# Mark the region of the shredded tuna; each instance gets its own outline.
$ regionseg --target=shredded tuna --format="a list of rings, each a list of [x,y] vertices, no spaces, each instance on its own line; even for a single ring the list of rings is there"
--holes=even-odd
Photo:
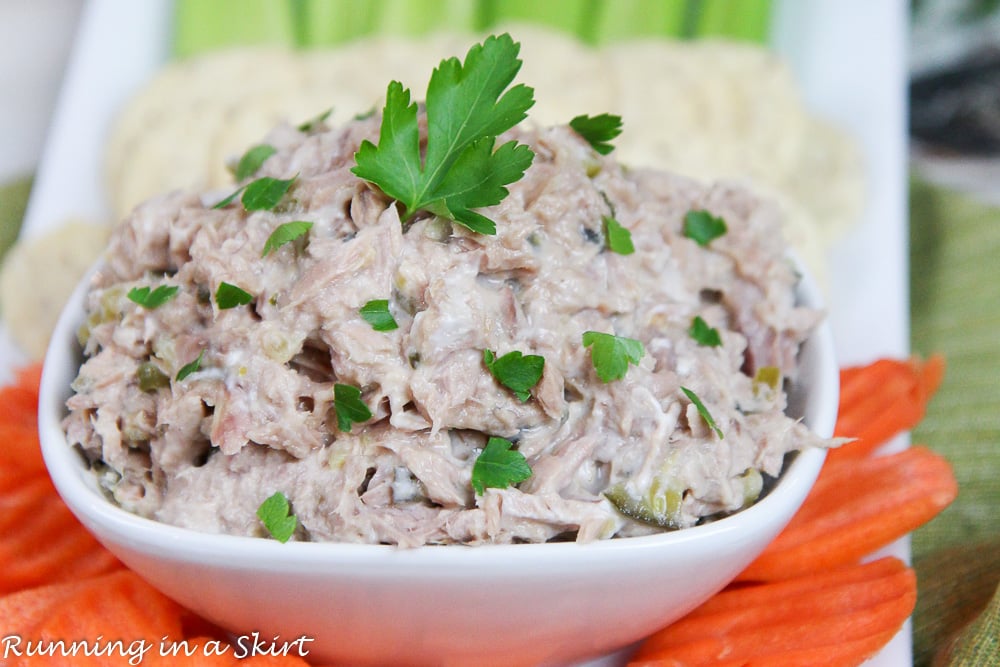
[[[629,169],[596,152],[568,128],[517,128],[508,136],[533,147],[535,162],[502,203],[481,211],[497,223],[497,236],[479,235],[427,213],[401,224],[396,204],[350,172],[360,140],[377,138],[378,117],[308,134],[280,126],[265,140],[278,149],[256,175],[298,179],[277,210],[246,213],[241,207],[211,208],[225,193],[175,193],[145,202],[120,224],[87,296],[84,354],[65,426],[70,441],[82,450],[107,493],[125,509],[159,521],[209,532],[264,536],[254,511],[271,493],[285,493],[298,520],[295,540],[385,543],[405,546],[607,539],[681,528],[740,509],[756,499],[762,479],[777,476],[789,451],[828,444],[785,413],[785,391],[753,380],[760,367],[776,367],[786,383],[795,380],[797,350],[822,316],[795,303],[796,271],[788,259],[775,207],[732,184],[706,185],[668,173]],[[489,436],[507,437],[526,458],[534,474],[517,486],[473,492],[471,468]],[[602,383],[580,338],[588,330],[639,339],[647,353],[621,380]],[[544,375],[525,402],[493,377],[482,361],[485,348],[501,355],[514,350],[545,357]],[[374,417],[341,432],[332,406],[334,383],[358,386]],[[682,234],[683,217],[696,208],[724,218],[729,232],[703,247]],[[264,243],[277,225],[297,219],[314,223],[306,237],[262,257]],[[150,311],[125,298],[132,286],[179,285],[178,296]],[[376,332],[358,313],[365,302],[387,298],[398,329]],[[624,256],[607,249],[603,220],[608,215],[630,231],[636,252]],[[222,281],[237,285],[255,297],[249,305],[220,311],[212,296]],[[720,331],[722,346],[702,346],[688,332],[695,315]],[[146,363],[163,373],[159,387],[140,387],[137,371]],[[724,436],[720,438],[680,388],[696,392]],[[650,521],[638,508],[674,502],[667,521]],[[180,382],[176,373],[201,353],[201,368]]]

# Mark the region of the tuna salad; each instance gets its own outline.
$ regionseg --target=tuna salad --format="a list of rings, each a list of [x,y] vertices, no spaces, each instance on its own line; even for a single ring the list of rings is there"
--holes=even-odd
[[[430,210],[411,211],[357,173],[358,153],[380,139],[381,113],[336,128],[318,122],[277,128],[240,161],[236,194],[179,192],[148,200],[118,226],[86,296],[87,317],[79,332],[84,355],[65,423],[68,440],[84,454],[101,486],[118,505],[143,517],[200,531],[266,537],[274,534],[260,510],[277,496],[294,520],[285,539],[409,545],[602,540],[688,527],[751,505],[793,450],[831,444],[785,413],[787,384],[795,380],[798,348],[823,315],[795,303],[798,275],[782,241],[777,209],[734,184],[704,184],[665,172],[627,169],[577,126],[534,127],[524,122],[499,134],[500,143],[530,148],[534,159],[500,202],[477,210],[496,230],[485,234]]]

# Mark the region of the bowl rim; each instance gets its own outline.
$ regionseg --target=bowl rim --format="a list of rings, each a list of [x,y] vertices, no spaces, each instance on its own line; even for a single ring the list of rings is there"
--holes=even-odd
[[[438,545],[402,548],[395,545],[337,542],[282,542],[259,537],[208,533],[168,524],[136,515],[114,504],[100,492],[83,464],[82,456],[68,445],[60,422],[67,411],[64,404],[77,365],[74,356],[77,327],[82,318],[84,296],[93,274],[100,268],[100,261],[94,265],[74,291],[60,315],[44,360],[39,395],[38,427],[43,459],[58,493],[81,522],[103,542],[126,544],[130,550],[183,562],[220,561],[232,567],[257,568],[265,561],[272,571],[293,571],[309,565],[351,565],[378,568],[385,563],[423,570],[429,567],[477,570],[492,562],[567,565],[567,557],[614,561],[626,553],[639,554],[744,531],[749,526],[766,527],[782,507],[794,506],[791,517],[809,492],[826,457],[826,450],[811,447],[797,452],[785,466],[770,492],[751,506],[724,517],[688,528],[642,536],[599,540],[583,543],[573,541],[518,544]],[[808,427],[822,437],[831,437],[836,418],[839,377],[830,323],[825,316],[806,341],[814,357],[816,401],[806,403],[816,408]],[[820,290],[808,272],[798,268],[797,300],[818,309],[825,308]]]

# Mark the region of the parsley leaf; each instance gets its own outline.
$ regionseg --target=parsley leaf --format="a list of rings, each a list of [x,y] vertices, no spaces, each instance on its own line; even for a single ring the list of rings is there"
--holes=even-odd
[[[388,300],[384,299],[380,300],[371,300],[362,306],[359,311],[363,319],[371,325],[374,330],[379,331],[390,331],[398,328],[398,325],[389,310],[388,305]]]
[[[297,130],[303,133],[310,133],[317,129],[329,118],[333,111],[332,107],[322,112],[313,118],[306,121],[297,126]]]
[[[422,161],[416,102],[410,101],[410,91],[395,80],[388,85],[378,145],[364,140],[355,155],[356,165],[352,170],[357,176],[374,184],[403,205],[402,221],[406,221],[422,209],[449,219],[479,233],[495,234],[495,223],[472,209],[497,204],[509,193],[504,186],[520,179],[533,160],[533,153],[528,146],[511,141],[494,151],[496,137],[526,118],[526,112],[534,103],[532,89],[520,84],[504,92],[520,69],[519,45],[506,34],[490,37],[470,49],[463,64],[456,58],[444,59],[431,75],[426,96],[427,135],[425,156]]]
[[[592,148],[600,154],[605,155],[609,154],[614,148],[609,142],[620,134],[622,130],[622,118],[617,115],[605,113],[596,116],[580,115],[575,117],[569,122],[570,127],[591,144]]]
[[[271,210],[276,207],[297,178],[295,175],[290,179],[277,179],[270,177],[263,177],[248,184],[241,198],[242,205],[246,211]]]
[[[485,447],[477,458],[473,466],[471,480],[472,486],[478,495],[482,495],[485,489],[489,487],[498,488],[506,488],[511,485],[524,481],[532,475],[532,470],[525,457],[519,452],[512,449],[513,443],[503,438],[497,437],[490,437]]]
[[[701,345],[711,347],[718,346],[722,344],[721,336],[716,328],[709,326],[707,322],[700,316],[695,316],[689,329],[689,335]]]
[[[226,207],[241,195],[240,199],[245,211],[272,210],[277,206],[298,177],[294,176],[290,179],[278,179],[271,177],[263,177],[255,180],[237,190],[213,206],[214,210]]]
[[[276,152],[275,148],[268,144],[261,144],[252,147],[246,151],[240,159],[235,169],[234,176],[237,181],[241,181],[255,174],[267,159]]]
[[[687,213],[684,219],[683,234],[703,247],[708,245],[712,240],[725,234],[727,230],[727,225],[723,219],[712,215],[704,210],[692,210]]]
[[[682,391],[695,406],[698,412],[708,425],[716,434],[721,440],[725,437],[705,405],[697,395],[691,390],[685,387],[681,386]]]
[[[294,221],[279,225],[271,234],[265,242],[262,252],[262,258],[282,246],[295,240],[308,233],[313,225],[313,222],[303,221]]]
[[[361,390],[354,386],[336,383],[334,387],[334,406],[339,429],[344,432],[350,432],[352,424],[366,421],[373,416],[367,405],[361,399]]]
[[[239,287],[226,282],[221,282],[218,287],[215,295],[216,303],[220,309],[229,309],[250,303],[253,299],[253,295]]]
[[[536,385],[542,377],[544,366],[544,357],[537,355],[524,355],[519,351],[512,351],[498,358],[493,351],[484,348],[483,353],[484,363],[493,376],[503,385],[512,390],[522,403],[530,398],[530,389]]]
[[[646,353],[641,342],[637,340],[594,331],[587,331],[582,335],[582,340],[585,347],[591,347],[592,363],[599,378],[605,383],[623,378],[627,372],[629,363],[637,365]]]
[[[194,360],[183,366],[178,372],[175,379],[179,382],[185,379],[193,373],[199,370],[206,350],[202,349]]]
[[[149,310],[154,309],[162,305],[174,297],[180,291],[178,286],[161,285],[152,290],[149,286],[139,287],[133,287],[127,294],[127,298],[137,304]]]
[[[605,216],[603,220],[604,222],[606,242],[609,249],[619,254],[626,255],[634,253],[635,249],[632,240],[631,232],[612,217]]]
[[[226,207],[230,204],[241,194],[246,190],[246,186],[242,186],[229,195],[212,206],[213,209],[221,209]]]
[[[290,506],[287,498],[282,492],[278,491],[263,501],[257,509],[256,514],[270,535],[282,543],[287,542],[293,534],[297,524],[297,519],[290,511]]]

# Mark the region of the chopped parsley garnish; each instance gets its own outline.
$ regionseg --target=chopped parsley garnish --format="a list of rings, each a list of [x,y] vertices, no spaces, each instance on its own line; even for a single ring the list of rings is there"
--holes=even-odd
[[[354,386],[336,383],[334,387],[334,406],[339,429],[344,432],[350,432],[352,423],[360,423],[366,421],[373,416],[367,405],[361,399],[361,390]]]
[[[333,111],[333,108],[328,108],[313,118],[306,121],[297,126],[297,130],[303,133],[309,133],[315,130],[329,118]]]
[[[227,197],[214,205],[213,208],[218,209],[226,207],[239,196],[243,207],[245,211],[272,210],[279,204],[298,176],[294,176],[290,179],[278,179],[271,177],[264,177],[257,179],[238,189]]]
[[[376,107],[370,107],[370,108],[362,112],[357,113],[353,116],[353,120],[358,121],[366,120],[375,116],[376,112]]]
[[[524,355],[519,351],[512,351],[498,358],[493,351],[484,348],[483,353],[484,363],[493,376],[503,385],[512,390],[522,403],[530,399],[530,390],[538,383],[542,376],[544,367],[544,357],[537,355]]]
[[[246,151],[240,159],[236,167],[234,174],[235,181],[241,181],[254,175],[260,168],[266,160],[276,152],[275,148],[268,144],[261,144],[252,147]]]
[[[292,221],[278,226],[271,234],[266,241],[261,254],[262,258],[285,244],[292,242],[308,233],[313,226],[313,222],[303,221]]]
[[[495,222],[471,209],[497,204],[509,193],[504,186],[520,179],[535,157],[529,146],[510,141],[494,150],[496,137],[526,118],[526,112],[534,103],[532,89],[520,84],[503,93],[520,69],[519,45],[505,34],[490,37],[470,49],[463,64],[456,58],[444,59],[431,75],[426,94],[427,137],[425,153],[421,149],[416,102],[410,102],[410,91],[396,81],[389,83],[377,146],[366,139],[355,154],[356,166],[351,170],[359,177],[373,183],[404,206],[401,218],[405,223],[420,209],[450,219],[478,233],[496,234]]]
[[[256,514],[270,535],[274,538],[283,543],[287,542],[294,533],[297,523],[297,519],[294,514],[290,512],[290,505],[288,499],[282,492],[278,491],[263,501],[257,509]]]
[[[380,300],[370,300],[359,309],[362,318],[371,325],[374,330],[379,331],[389,331],[399,328],[388,307],[388,300],[382,299]]]
[[[606,216],[603,220],[604,224],[606,241],[608,249],[618,254],[627,255],[634,253],[635,249],[633,244],[630,230],[624,227],[615,218]]]
[[[712,240],[726,234],[727,226],[723,219],[715,216],[704,210],[691,210],[684,217],[683,235],[702,246],[707,246]]]
[[[180,291],[178,286],[161,285],[152,290],[149,286],[137,287],[133,287],[127,294],[128,299],[148,310],[154,309],[164,304],[174,297]]]
[[[287,179],[278,179],[270,177],[263,177],[248,184],[242,196],[241,201],[246,211],[273,210],[281,200],[298,176]]]
[[[725,437],[705,405],[697,395],[691,390],[685,387],[681,386],[682,391],[695,406],[697,410],[706,423],[716,434],[721,440]]]
[[[215,296],[216,303],[220,309],[229,309],[248,304],[253,300],[253,295],[239,287],[226,282],[221,282],[218,287]]]
[[[719,332],[716,328],[712,327],[700,316],[695,316],[689,329],[689,333],[692,338],[701,345],[711,347],[720,346],[722,342]]]
[[[525,457],[516,450],[512,449],[513,443],[501,437],[490,437],[485,447],[479,455],[474,463],[471,475],[471,484],[478,495],[482,495],[486,488],[506,488],[513,484],[519,483],[531,477],[532,471]]]
[[[622,118],[617,115],[604,113],[596,116],[582,115],[577,116],[570,121],[570,127],[591,144],[592,148],[600,154],[605,155],[609,154],[614,148],[609,142],[622,133]]]
[[[178,372],[175,379],[179,382],[185,379],[193,373],[199,370],[206,350],[202,349],[194,360],[184,365]]]
[[[585,347],[590,347],[592,362],[598,377],[605,383],[623,378],[627,372],[629,364],[637,365],[646,353],[642,344],[639,340],[593,331],[586,331],[581,338]]]

